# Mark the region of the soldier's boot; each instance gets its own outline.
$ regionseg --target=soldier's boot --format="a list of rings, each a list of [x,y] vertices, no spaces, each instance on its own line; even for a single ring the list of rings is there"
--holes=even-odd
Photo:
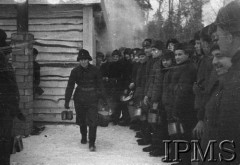
[[[97,126],[89,126],[89,150],[92,152],[96,151],[95,141],[96,139]]]
[[[81,126],[80,127],[80,132],[82,137],[81,142],[81,144],[86,144],[87,142],[87,125],[83,125]]]

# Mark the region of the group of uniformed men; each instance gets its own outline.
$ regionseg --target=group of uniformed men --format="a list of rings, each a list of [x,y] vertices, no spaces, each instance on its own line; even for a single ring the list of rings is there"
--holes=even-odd
[[[75,104],[75,109],[88,108],[86,109],[96,108],[97,104],[93,99],[87,99],[100,94],[97,89],[106,89],[99,91],[105,102],[109,104],[113,111],[112,118],[113,125],[130,126],[130,129],[137,131],[136,136],[139,145],[149,145],[142,150],[146,152],[150,152],[150,156],[162,156],[166,154],[163,144],[164,139],[178,140],[179,139],[189,141],[195,139],[200,140],[202,149],[208,149],[209,140],[217,140],[217,146],[224,140],[233,140],[233,149],[237,155],[240,154],[239,149],[239,142],[238,138],[240,134],[239,123],[240,115],[239,106],[240,86],[239,73],[240,17],[239,13],[240,9],[239,1],[235,0],[220,10],[218,14],[215,22],[207,26],[195,33],[194,39],[188,42],[180,42],[175,39],[169,39],[165,45],[161,40],[145,39],[142,44],[142,48],[134,48],[136,49],[125,48],[113,51],[110,56],[105,56],[99,52],[97,54],[97,69],[88,63],[91,58],[88,53],[80,51],[79,57],[80,65],[72,71],[66,93],[66,106],[68,109],[68,104],[73,88],[74,81],[80,86],[76,88],[82,92],[75,92],[74,98],[81,104]],[[208,162],[206,158],[201,164],[215,163],[222,164],[239,162],[238,155],[235,160],[230,160],[231,152],[223,152],[221,157],[216,156],[222,152],[219,148],[215,147],[215,151],[216,161]],[[96,115],[87,118],[91,123],[89,131],[90,150],[95,150],[96,128]],[[128,106],[130,105],[141,108],[141,117],[136,119],[130,117]],[[191,163],[191,152],[180,155],[182,160],[177,163],[186,165]],[[86,143],[86,123],[84,118],[84,122],[80,122],[80,128],[82,135],[82,143]],[[128,95],[130,91],[134,91],[133,99],[131,99],[127,102],[121,100],[121,96]],[[152,112],[158,115],[158,119],[155,123],[149,122],[149,116]],[[172,161],[174,157],[174,146],[170,145],[170,151],[169,155],[171,159],[165,159],[166,162]],[[84,97],[77,97],[79,93]],[[184,150],[184,145],[179,147]],[[82,113],[90,113],[90,110]],[[76,74],[78,69],[80,73]],[[96,103],[92,105],[92,101]]]
[[[87,144],[87,126],[89,126],[89,151],[95,151],[98,115],[98,100],[100,96],[113,110],[111,117],[114,125],[118,124],[122,126],[130,125],[130,129],[137,131],[136,136],[139,145],[149,145],[142,150],[150,153],[150,156],[161,156],[166,155],[166,149],[163,144],[163,140],[184,140],[188,142],[194,139],[200,140],[203,151],[208,150],[210,141],[215,139],[214,153],[201,160],[201,164],[227,164],[236,165],[240,163],[239,159],[240,149],[239,139],[240,135],[240,126],[239,122],[240,116],[240,36],[240,1],[235,0],[224,7],[220,10],[214,23],[205,27],[195,34],[194,39],[189,42],[181,43],[175,39],[169,39],[166,45],[160,40],[144,39],[142,48],[114,50],[111,55],[111,61],[105,60],[102,53],[97,53],[97,67],[89,63],[92,59],[88,51],[83,49],[79,51],[78,57],[79,65],[71,71],[65,95],[65,108],[69,109],[69,103],[76,83],[77,85],[74,95],[74,101],[77,123],[80,127],[80,132],[82,136],[81,143]],[[18,109],[19,95],[14,74],[8,63],[10,50],[1,50],[0,55],[0,111],[0,142],[1,146],[10,145],[10,140],[13,117],[17,116],[21,121],[26,119]],[[1,148],[0,161],[6,164],[10,164],[10,147]],[[129,104],[141,109],[141,116],[137,118],[131,118],[128,109]],[[191,152],[180,154],[181,161],[177,164],[187,165],[191,163]],[[165,162],[172,162],[175,156],[175,146],[170,144],[169,157],[164,159]],[[6,43],[6,33],[1,31],[0,47],[9,47]],[[126,102],[121,100],[121,96],[127,95],[133,91],[133,98]],[[156,113],[158,118],[155,123],[149,120],[150,113]],[[222,146],[224,139],[230,142]],[[180,149],[184,150],[184,146],[179,145]]]

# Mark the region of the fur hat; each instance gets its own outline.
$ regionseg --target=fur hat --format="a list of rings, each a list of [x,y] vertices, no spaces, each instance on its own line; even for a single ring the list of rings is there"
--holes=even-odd
[[[128,54],[129,55],[133,53],[132,49],[128,48],[127,47],[124,51],[124,55]]]
[[[90,61],[92,61],[92,58],[87,50],[83,49],[81,49],[80,51],[79,49],[78,58],[77,56],[77,61],[84,60],[85,59],[86,61],[86,59]]]
[[[168,48],[168,46],[170,43],[177,44],[180,42],[176,39],[174,38],[172,38],[168,40],[166,44],[166,48]]]
[[[121,56],[121,52],[120,51],[116,49],[116,51],[115,49],[112,53],[112,56],[117,55],[120,57]]]
[[[174,60],[175,58],[174,52],[173,52],[169,50],[164,50],[163,54],[161,58],[161,59],[165,59],[168,60],[169,59]]]
[[[159,50],[163,50],[165,46],[163,42],[160,40],[156,40],[151,47],[153,48],[157,48]]]
[[[225,31],[227,31],[231,33],[231,34],[238,33],[240,32],[240,4],[239,0],[236,0],[231,2],[224,7],[221,8],[218,13],[217,17],[215,21],[216,25],[223,29]]]
[[[190,55],[191,56],[193,54],[194,50],[194,46],[188,43],[178,43],[177,45],[176,43],[175,50],[183,50],[185,53]]]
[[[97,58],[104,58],[105,57],[103,53],[101,52],[97,52],[96,55]]]
[[[147,47],[151,47],[152,43],[152,39],[151,39],[148,38],[144,40],[142,44],[143,49],[144,48]]]
[[[137,56],[139,57],[141,55],[145,55],[146,57],[146,52],[145,54],[144,50],[141,49],[138,53]]]

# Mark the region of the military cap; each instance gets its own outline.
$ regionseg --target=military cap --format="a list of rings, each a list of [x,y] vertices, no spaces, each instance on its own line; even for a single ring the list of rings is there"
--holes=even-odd
[[[175,56],[174,52],[173,52],[169,50],[164,50],[162,58],[163,59],[169,60],[168,59],[174,60]]]
[[[77,61],[83,60],[87,60],[86,59],[90,61],[92,61],[92,58],[87,50],[83,49],[81,49],[80,51],[79,49],[78,58],[77,56]]]
[[[160,40],[156,40],[151,47],[153,48],[157,48],[159,50],[163,50],[165,46],[163,42]]]
[[[116,51],[115,49],[112,53],[112,56],[116,55],[121,56],[121,52],[120,51],[116,49]]]

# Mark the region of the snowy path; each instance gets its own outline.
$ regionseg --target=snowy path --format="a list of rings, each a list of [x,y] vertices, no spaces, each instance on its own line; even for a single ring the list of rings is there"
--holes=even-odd
[[[147,153],[142,152],[142,146],[138,146],[136,140],[135,136],[135,132],[126,127],[114,126],[110,125],[109,127],[98,127],[96,144],[97,150],[96,152],[89,152],[88,148],[88,144],[86,145],[80,144],[80,138],[79,127],[75,125],[47,125],[45,130],[41,134],[37,136],[32,136],[23,139],[24,146],[24,150],[11,156],[11,162],[18,162],[19,165],[162,165],[167,163],[162,163],[160,157],[149,157]]]

